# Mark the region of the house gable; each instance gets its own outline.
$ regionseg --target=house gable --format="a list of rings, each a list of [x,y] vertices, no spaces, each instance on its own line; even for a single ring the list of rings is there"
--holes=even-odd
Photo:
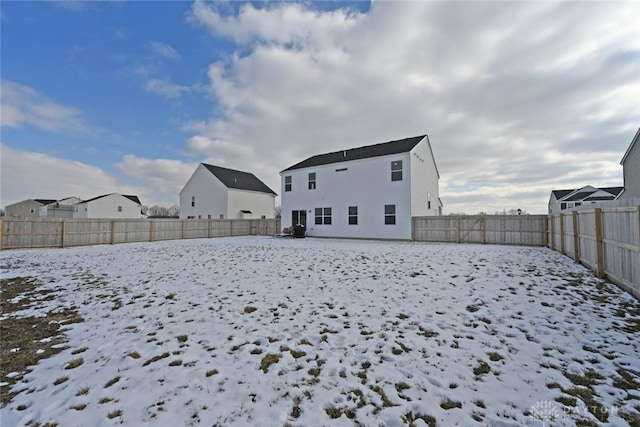
[[[309,236],[328,237],[404,239],[411,239],[411,215],[438,215],[441,205],[438,190],[439,175],[427,135],[317,155],[281,171],[282,217],[283,227],[304,223]]]
[[[312,156],[282,171],[283,172],[287,171],[350,161],[390,155],[410,152],[414,147],[424,139],[427,135],[420,136],[360,147]]]
[[[272,194],[276,195],[276,193],[272,190],[252,173],[245,172],[221,167],[203,163],[201,164],[228,188],[233,189],[246,190]]]

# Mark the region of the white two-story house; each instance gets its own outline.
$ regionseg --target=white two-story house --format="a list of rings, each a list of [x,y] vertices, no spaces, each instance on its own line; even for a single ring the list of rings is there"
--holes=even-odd
[[[300,224],[305,226],[307,236],[353,238],[398,239],[411,240],[411,216],[441,215],[442,206],[439,196],[439,174],[428,136],[421,136],[344,150],[313,156],[286,169],[281,172],[281,211],[283,227]]]
[[[275,218],[275,201],[276,193],[252,173],[201,163],[180,192],[180,218],[193,219],[250,219]]]
[[[134,195],[124,195],[115,193],[102,195],[73,205],[73,219],[138,219],[147,217],[142,212],[142,206],[138,197]]]
[[[624,199],[640,199],[640,141],[640,128],[639,128],[624,155],[620,163],[623,167],[624,191],[620,198]]]

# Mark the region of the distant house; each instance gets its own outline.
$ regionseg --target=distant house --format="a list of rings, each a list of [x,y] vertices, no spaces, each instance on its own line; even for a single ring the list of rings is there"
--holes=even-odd
[[[74,209],[73,205],[82,202],[78,197],[69,197],[44,205],[39,208],[39,218],[73,218]]]
[[[412,233],[411,220],[412,216],[430,216],[441,215],[442,204],[439,198],[439,175],[428,135],[414,137],[312,156],[280,172],[282,189],[281,203],[282,226],[304,225],[308,236],[330,237],[400,239],[411,240]]]
[[[637,141],[640,139],[640,127],[620,162],[623,167],[624,187],[624,191],[620,198],[623,199],[627,199],[640,198],[640,142]]]
[[[116,193],[112,193],[93,198],[73,205],[73,218],[80,219],[90,218],[93,219],[108,219],[143,218],[147,217],[142,212],[142,206],[140,201],[137,196],[129,195],[123,195]]]
[[[548,210],[550,214],[558,213],[563,210],[586,205],[593,205],[604,202],[615,200],[621,195],[624,187],[608,187],[598,188],[591,186],[586,186],[579,189],[561,190],[552,190],[548,204]]]
[[[197,219],[249,219],[274,218],[276,193],[253,174],[203,163],[200,163],[180,192],[180,218]]]
[[[5,206],[5,216],[10,217],[33,218],[40,218],[40,208],[46,205],[57,202],[55,199],[29,199],[13,204]]]

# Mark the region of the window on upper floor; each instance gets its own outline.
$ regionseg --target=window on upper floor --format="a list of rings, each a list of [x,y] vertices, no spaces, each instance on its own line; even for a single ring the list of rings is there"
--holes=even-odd
[[[324,208],[315,208],[315,225],[332,225],[332,210],[329,206]]]
[[[313,190],[311,189],[316,189],[316,174],[315,172],[313,173],[309,173],[308,176],[308,189]]]
[[[285,186],[285,190],[286,192],[290,192],[292,189],[292,177],[290,176],[285,176],[284,178]]]
[[[566,202],[562,202],[560,205],[560,209],[562,210],[566,209],[567,205],[567,203]]]
[[[396,223],[396,205],[385,205],[384,214],[385,212],[385,225],[395,225]]]
[[[403,173],[402,160],[397,160],[399,161],[392,161],[391,164],[391,180],[394,181],[402,181],[403,177]]]
[[[118,212],[122,212],[122,206],[118,206],[117,209]]]
[[[191,206],[194,207],[195,207],[195,196],[192,196],[191,201]]]
[[[358,207],[356,206],[352,206],[348,207],[348,224],[351,225],[357,225],[358,223]]]

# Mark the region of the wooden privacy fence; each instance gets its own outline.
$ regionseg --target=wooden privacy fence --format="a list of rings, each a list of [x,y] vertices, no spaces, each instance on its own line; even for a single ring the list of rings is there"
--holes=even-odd
[[[476,216],[450,216],[428,217],[412,217],[412,237],[413,241],[471,243],[543,246],[547,245],[547,215],[478,215]]]
[[[600,277],[610,280],[640,299],[640,205],[631,207],[606,207],[566,211],[548,216],[549,247],[568,256],[591,269]]]
[[[5,219],[0,220],[0,249],[45,248],[54,248],[90,245],[144,242],[180,239],[256,235],[273,235],[279,232],[280,219],[209,220],[205,219],[89,219]]]

